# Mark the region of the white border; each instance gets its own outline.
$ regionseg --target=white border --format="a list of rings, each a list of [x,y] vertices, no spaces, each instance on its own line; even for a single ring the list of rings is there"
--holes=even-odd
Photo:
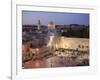
[[[12,79],[19,78],[17,79],[21,78],[23,80],[23,76],[24,78],[24,80],[27,79],[33,79],[50,77],[54,77],[63,76],[61,77],[68,75],[68,76],[71,75],[84,75],[91,74],[95,73],[97,68],[95,67],[97,67],[96,62],[97,61],[96,58],[96,45],[95,41],[96,42],[95,38],[96,34],[96,30],[95,26],[96,26],[95,20],[96,16],[96,12],[94,8],[89,7],[85,8],[80,7],[62,6],[62,4],[60,8],[59,6],[57,7],[51,6],[50,8],[50,6],[28,5],[29,6],[25,5],[16,5],[16,6],[13,11],[12,20],[12,53],[15,53],[13,54],[12,55]],[[22,48],[21,50],[22,35],[21,37],[22,31],[22,10],[37,11],[41,11],[58,12],[66,12],[83,13],[89,13],[90,15],[90,66],[80,67],[71,67],[55,68],[50,68],[34,69],[27,69],[22,70],[21,56]]]

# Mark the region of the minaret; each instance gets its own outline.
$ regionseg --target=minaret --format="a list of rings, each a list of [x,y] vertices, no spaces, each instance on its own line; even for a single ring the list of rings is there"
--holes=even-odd
[[[38,22],[37,29],[40,30],[41,24],[39,19]]]

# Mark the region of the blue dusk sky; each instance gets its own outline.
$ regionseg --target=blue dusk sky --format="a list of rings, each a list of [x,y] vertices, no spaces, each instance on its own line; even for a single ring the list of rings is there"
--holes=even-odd
[[[39,19],[42,25],[47,25],[48,23],[48,22],[52,21],[57,25],[63,25],[74,24],[89,25],[89,14],[83,13],[69,13],[65,12],[67,13],[57,12],[42,12],[28,11],[22,11],[22,24],[25,25],[37,25],[38,23],[38,21]]]

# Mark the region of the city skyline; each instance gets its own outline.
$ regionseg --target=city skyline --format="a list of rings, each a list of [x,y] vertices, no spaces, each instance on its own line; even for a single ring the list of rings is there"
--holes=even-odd
[[[41,22],[41,25],[46,25],[50,22],[48,21],[52,21],[57,25],[63,25],[76,24],[85,25],[89,25],[89,14],[83,13],[71,13],[65,12],[67,13],[59,12],[44,12],[36,11],[38,12],[34,11],[22,11],[22,25],[37,25],[38,24],[38,20],[42,21]]]

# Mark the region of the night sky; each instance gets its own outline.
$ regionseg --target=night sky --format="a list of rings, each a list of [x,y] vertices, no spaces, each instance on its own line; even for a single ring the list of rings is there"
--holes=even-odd
[[[52,21],[57,25],[63,25],[74,24],[89,25],[89,14],[83,13],[69,13],[65,12],[67,13],[57,12],[59,13],[55,12],[41,12],[27,11],[22,11],[22,24],[25,25],[37,25],[38,23],[38,21],[39,19],[42,25],[47,25],[48,23],[48,22]]]

